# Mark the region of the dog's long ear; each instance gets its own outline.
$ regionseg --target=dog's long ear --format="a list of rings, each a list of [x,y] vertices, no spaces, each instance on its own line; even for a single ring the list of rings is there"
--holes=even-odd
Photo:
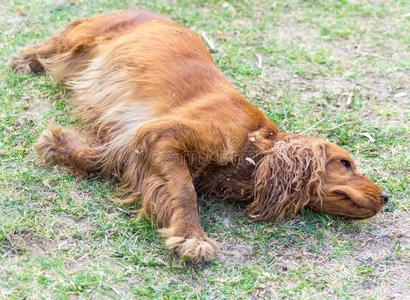
[[[262,154],[263,156],[257,165],[254,174],[254,188],[253,192],[254,200],[247,206],[246,210],[255,220],[265,220],[270,219],[281,220],[287,217],[295,215],[304,207],[308,204],[313,197],[320,199],[322,194],[321,186],[326,164],[325,149],[323,145],[304,143],[296,141],[281,141],[276,143],[273,147]]]

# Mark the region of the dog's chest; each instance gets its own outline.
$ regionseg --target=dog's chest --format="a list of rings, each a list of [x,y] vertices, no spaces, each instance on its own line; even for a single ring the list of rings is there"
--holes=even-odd
[[[198,194],[203,195],[210,198],[227,199],[238,201],[248,201],[252,199],[253,183],[252,177],[255,166],[253,160],[244,158],[238,161],[238,162],[224,166],[209,165],[199,174],[193,178],[195,187]]]

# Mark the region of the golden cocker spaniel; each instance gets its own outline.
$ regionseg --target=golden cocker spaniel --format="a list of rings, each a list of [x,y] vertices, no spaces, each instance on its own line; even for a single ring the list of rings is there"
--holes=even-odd
[[[235,89],[216,66],[198,34],[162,16],[141,10],[129,10],[75,21],[66,27],[62,33],[39,45],[27,48],[11,60],[10,67],[17,72],[47,72],[71,91],[71,101],[83,124],[81,132],[52,126],[41,135],[36,146],[38,154],[45,162],[61,165],[77,176],[95,173],[117,177],[128,197],[119,202],[126,203],[142,201],[141,212],[158,225],[167,247],[195,262],[211,260],[217,254],[218,244],[205,234],[199,222],[197,203],[197,194],[215,198],[228,198],[243,202],[249,215],[256,220],[279,220],[297,214],[304,206],[325,213],[353,218],[368,218],[376,214],[389,199],[380,187],[358,172],[355,164],[346,150],[318,138],[280,132],[270,120]]]

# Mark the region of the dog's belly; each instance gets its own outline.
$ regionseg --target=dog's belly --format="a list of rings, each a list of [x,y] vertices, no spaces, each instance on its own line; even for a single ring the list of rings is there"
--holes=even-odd
[[[151,103],[145,99],[138,101],[138,88],[129,83],[128,73],[118,68],[111,69],[107,67],[109,58],[103,55],[94,58],[86,69],[80,73],[76,79],[68,81],[67,84],[73,93],[72,98],[76,115],[80,117],[83,124],[83,128],[94,136],[95,140],[101,143],[109,142],[117,145],[121,145],[132,140],[132,137],[143,122],[148,121],[160,116]]]

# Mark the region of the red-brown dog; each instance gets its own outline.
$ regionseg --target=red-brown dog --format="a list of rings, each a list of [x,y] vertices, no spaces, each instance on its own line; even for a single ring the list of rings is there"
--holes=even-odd
[[[140,10],[131,10],[74,21],[59,35],[38,46],[27,48],[11,61],[11,69],[21,72],[41,72],[45,70],[71,90],[74,107],[83,124],[82,132],[52,126],[42,134],[36,146],[39,156],[49,163],[60,164],[76,175],[84,175],[96,172],[117,177],[130,195],[123,203],[142,201],[141,212],[157,223],[167,246],[193,261],[208,261],[217,254],[217,243],[206,236],[199,222],[197,206],[197,194],[246,202],[246,210],[254,220],[282,219],[296,214],[305,207],[330,214],[355,218],[368,218],[376,214],[388,199],[378,186],[357,172],[355,164],[345,149],[317,138],[283,133],[233,87],[215,65],[211,56],[199,37],[188,29],[158,15]]]

